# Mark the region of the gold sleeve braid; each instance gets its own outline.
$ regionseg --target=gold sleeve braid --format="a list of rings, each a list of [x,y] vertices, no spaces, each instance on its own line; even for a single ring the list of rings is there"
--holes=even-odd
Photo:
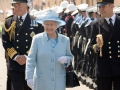
[[[13,48],[9,48],[7,49],[8,55],[9,57],[10,55],[11,60],[16,53],[17,55],[17,51],[12,47]]]
[[[29,54],[29,51],[31,50],[29,50],[25,53]]]
[[[10,42],[12,38],[13,40],[15,35],[16,21],[13,21],[10,27],[7,29],[5,25],[6,19],[3,23],[3,27],[7,33],[8,31],[9,33],[9,38]]]

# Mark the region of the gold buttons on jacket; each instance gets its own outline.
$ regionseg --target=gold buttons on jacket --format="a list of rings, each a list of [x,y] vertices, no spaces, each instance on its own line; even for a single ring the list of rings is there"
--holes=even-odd
[[[28,48],[28,46],[25,47]]]
[[[26,41],[27,42],[28,42],[27,38]]]
[[[109,55],[110,54],[113,52],[109,51]]]
[[[119,48],[120,48],[119,44],[118,47]]]
[[[119,43],[119,41],[116,42]]]
[[[111,49],[111,47],[108,48]]]
[[[19,40],[16,41],[19,42]]]
[[[120,55],[117,56],[120,58]]]
[[[112,58],[112,56],[109,56],[109,58]]]
[[[120,50],[118,50],[118,53],[120,53]]]
[[[18,49],[20,47],[17,46],[16,48]]]
[[[19,36],[19,34],[16,35]]]
[[[24,35],[29,35],[27,33]]]
[[[108,44],[111,44],[111,42],[108,42]]]

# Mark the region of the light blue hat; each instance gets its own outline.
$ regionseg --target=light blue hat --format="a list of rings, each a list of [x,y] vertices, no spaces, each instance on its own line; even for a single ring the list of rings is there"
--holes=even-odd
[[[57,13],[55,11],[51,10],[47,10],[46,12],[45,10],[45,13],[41,15],[38,15],[40,16],[36,18],[36,22],[41,23],[43,26],[44,21],[51,20],[52,21],[56,21],[58,24],[58,26],[62,26],[65,25],[65,22],[59,18]]]

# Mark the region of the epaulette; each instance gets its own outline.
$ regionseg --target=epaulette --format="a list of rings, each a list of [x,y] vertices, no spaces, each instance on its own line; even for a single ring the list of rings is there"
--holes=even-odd
[[[14,16],[15,15],[11,15],[7,17],[3,20],[3,24],[2,25],[5,31],[10,33],[9,34],[10,39],[9,37],[10,40],[10,42],[13,37],[14,39],[16,25],[16,21],[13,21],[10,25],[8,29],[5,25],[7,19]]]
[[[7,17],[3,20],[3,21],[9,18],[14,16],[15,15],[11,15]]]

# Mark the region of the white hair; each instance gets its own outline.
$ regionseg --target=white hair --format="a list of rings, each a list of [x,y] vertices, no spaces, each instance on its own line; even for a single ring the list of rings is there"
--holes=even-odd
[[[56,23],[58,29],[59,26],[59,23],[57,21],[53,21]],[[42,25],[45,26],[45,23],[47,20],[43,22]]]

